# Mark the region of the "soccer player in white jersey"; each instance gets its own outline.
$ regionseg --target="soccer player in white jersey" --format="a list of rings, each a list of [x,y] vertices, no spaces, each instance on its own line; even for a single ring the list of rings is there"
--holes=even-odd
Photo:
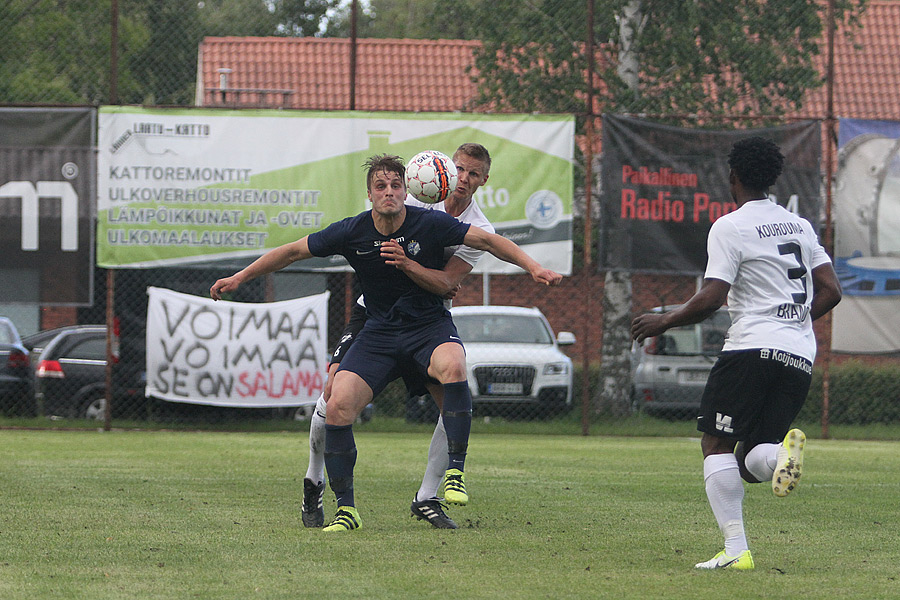
[[[632,321],[632,337],[639,342],[673,327],[700,322],[727,301],[732,323],[722,352],[710,374],[702,399],[698,424],[704,461],[705,487],[710,506],[725,539],[725,548],[711,559],[694,565],[699,569],[754,569],[754,563],[745,536],[742,505],[744,490],[741,478],[751,483],[770,481],[776,497],[791,493],[800,477],[805,434],[790,427],[807,396],[817,347],[811,322],[830,311],[841,300],[842,290],[829,258],[820,244],[811,224],[768,199],[768,191],[782,171],[784,158],[775,142],[754,136],[734,143],[728,158],[730,191],[739,208],[714,222],[707,237],[708,262],[702,288],[680,308],[664,314],[643,314]]]
[[[361,296],[354,308],[350,319],[332,356],[325,390],[318,400],[311,420],[309,437],[310,459],[304,482],[304,497],[301,509],[302,523],[307,527],[322,527],[324,523],[322,500],[324,492],[324,445],[326,408],[334,373],[366,320],[363,298]],[[473,198],[476,191],[488,180],[491,160],[488,150],[480,144],[467,143],[460,146],[452,156],[458,172],[458,184],[445,201],[435,204],[423,204],[409,195],[406,204],[445,212],[465,223],[471,224],[493,233],[494,229]],[[426,520],[437,528],[456,529],[457,525],[445,512],[443,499],[438,497],[438,491],[448,467],[448,441],[442,418],[438,419],[430,446],[426,469],[421,486],[411,505],[412,516]],[[446,248],[447,263],[443,270],[426,269],[408,258],[399,246],[395,244],[393,263],[420,286],[439,295],[452,298],[458,289],[461,281],[472,269],[484,252],[464,245]],[[418,388],[409,391],[417,396],[430,390],[439,407],[442,401],[439,387],[426,390],[423,382],[418,382]]]

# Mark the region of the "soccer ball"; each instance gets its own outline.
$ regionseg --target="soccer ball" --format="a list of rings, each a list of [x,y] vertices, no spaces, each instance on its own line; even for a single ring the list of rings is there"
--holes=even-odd
[[[439,151],[424,151],[413,157],[406,166],[406,182],[408,192],[421,202],[431,204],[438,203],[445,200],[457,186],[458,179],[457,170],[451,158]]]

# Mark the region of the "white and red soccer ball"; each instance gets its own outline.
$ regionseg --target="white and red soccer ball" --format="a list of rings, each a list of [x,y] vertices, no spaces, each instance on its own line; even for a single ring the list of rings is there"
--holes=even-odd
[[[412,158],[406,166],[406,176],[407,192],[423,203],[435,204],[445,200],[457,186],[458,179],[457,170],[451,158],[441,152],[431,150],[421,152]]]

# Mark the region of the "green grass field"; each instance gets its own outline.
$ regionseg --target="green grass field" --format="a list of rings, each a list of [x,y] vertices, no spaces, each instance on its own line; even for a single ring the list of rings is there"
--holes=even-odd
[[[450,511],[462,528],[454,531],[437,530],[409,516],[408,506],[420,480],[429,434],[358,431],[357,501],[363,521],[362,530],[334,535],[302,528],[299,517],[300,493],[307,455],[306,433],[27,431],[0,430],[0,598],[13,598],[519,598],[896,598],[900,596],[897,498],[900,494],[900,456],[896,442],[809,440],[803,482],[791,496],[777,500],[766,485],[748,486],[745,501],[746,526],[757,569],[751,572],[697,572],[691,567],[721,549],[721,537],[705,498],[698,438],[473,434],[467,470],[471,505]],[[335,505],[326,491],[326,519]]]

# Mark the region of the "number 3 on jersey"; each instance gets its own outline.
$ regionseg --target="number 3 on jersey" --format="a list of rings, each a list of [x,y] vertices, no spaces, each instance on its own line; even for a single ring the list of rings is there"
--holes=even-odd
[[[787,275],[790,280],[799,280],[802,287],[802,292],[791,294],[794,303],[801,304],[805,304],[807,299],[807,283],[805,277],[807,269],[802,260],[801,246],[795,242],[788,242],[777,246],[780,255],[792,255],[796,261],[798,266],[787,269]]]

